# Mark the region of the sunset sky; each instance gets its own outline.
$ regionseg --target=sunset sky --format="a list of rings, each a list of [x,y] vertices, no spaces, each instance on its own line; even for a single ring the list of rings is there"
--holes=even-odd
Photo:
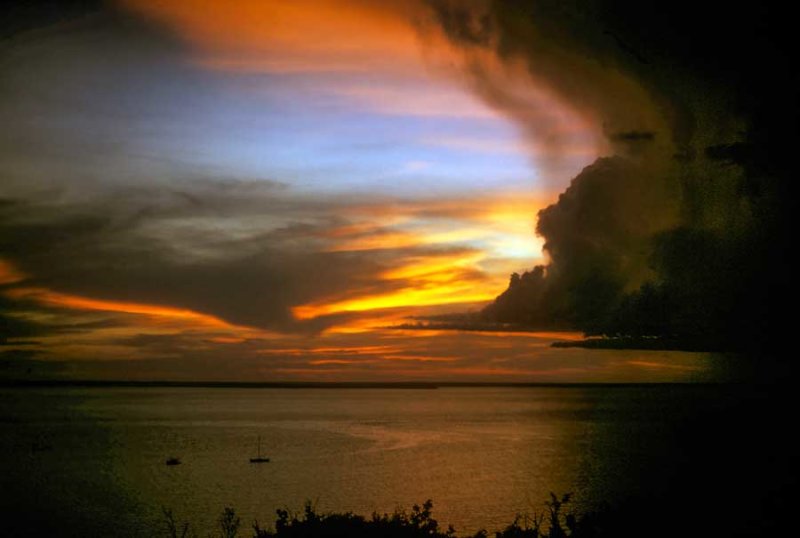
[[[297,1],[124,0],[50,20],[24,21],[0,42],[0,116],[5,127],[0,135],[0,299],[6,378],[22,375],[112,379],[339,380],[656,381],[701,378],[710,359],[706,355],[635,351],[593,352],[549,348],[552,339],[575,339],[580,334],[472,333],[391,329],[418,316],[479,310],[504,290],[510,275],[546,261],[535,228],[537,211],[554,202],[576,174],[599,157],[635,149],[618,146],[623,134],[662,129],[666,114],[636,80],[573,52],[548,52],[535,69],[528,60],[484,45],[482,18],[466,21],[474,33],[457,38],[434,8],[439,2],[307,0]],[[654,152],[673,151],[661,138]]]

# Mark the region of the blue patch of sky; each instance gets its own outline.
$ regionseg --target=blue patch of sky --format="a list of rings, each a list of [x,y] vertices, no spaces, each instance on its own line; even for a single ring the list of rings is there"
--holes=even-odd
[[[345,74],[317,74],[310,76],[262,75],[256,76],[206,71],[168,58],[135,55],[117,64],[93,49],[78,63],[61,63],[49,58],[41,78],[25,80],[47,95],[30,103],[38,123],[30,125],[52,149],[63,148],[53,159],[64,165],[63,155],[72,147],[72,160],[128,178],[137,174],[185,177],[186,170],[206,170],[209,175],[253,179],[263,178],[287,183],[292,191],[311,194],[339,193],[423,196],[480,191],[528,190],[535,187],[535,173],[526,155],[513,151],[478,151],[453,147],[437,142],[455,139],[488,140],[493,148],[506,142],[510,148],[518,145],[519,134],[509,121],[489,115],[459,116],[446,109],[440,114],[414,114],[412,110],[376,110],[375,104],[336,90],[352,85],[403,92],[439,91],[425,80],[405,81],[353,78]]]
[[[251,177],[268,177],[287,182],[295,190],[302,192],[347,192],[377,189],[386,194],[407,195],[485,190],[508,190],[529,189],[535,185],[535,174],[526,155],[512,151],[477,151],[446,146],[452,138],[486,140],[493,146],[506,142],[510,148],[518,145],[518,135],[514,127],[501,118],[463,117],[381,113],[361,106],[357,99],[342,101],[335,107],[328,100],[316,101],[305,92],[294,94],[288,91],[283,94],[231,94],[216,96],[215,103],[183,110],[178,128],[181,132],[147,141],[150,151],[167,151],[173,158],[229,169],[233,174]]]

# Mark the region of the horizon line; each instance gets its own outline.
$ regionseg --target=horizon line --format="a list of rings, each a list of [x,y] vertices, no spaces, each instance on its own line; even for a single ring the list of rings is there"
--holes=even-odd
[[[417,389],[503,387],[511,388],[560,387],[566,388],[575,387],[635,387],[658,386],[701,386],[738,384],[734,382],[715,381],[641,382],[510,382],[488,381],[189,381],[167,380],[68,380],[64,379],[12,380],[0,380],[0,388],[56,388],[63,387],[86,388],[235,388],[258,389],[304,389],[308,388],[331,389]]]

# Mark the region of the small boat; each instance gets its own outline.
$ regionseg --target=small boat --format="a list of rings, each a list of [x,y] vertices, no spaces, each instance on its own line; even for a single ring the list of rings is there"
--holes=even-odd
[[[168,466],[172,466],[181,464],[181,462],[179,458],[175,457],[171,457],[166,460],[166,465]]]
[[[270,461],[270,459],[266,457],[262,457],[261,454],[260,447],[261,445],[260,440],[260,436],[258,436],[258,442],[257,457],[250,458],[250,463],[265,463]]]

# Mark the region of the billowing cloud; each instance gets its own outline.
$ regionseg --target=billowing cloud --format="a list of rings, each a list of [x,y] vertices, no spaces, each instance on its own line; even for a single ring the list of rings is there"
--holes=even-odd
[[[513,278],[509,289],[484,311],[483,315],[491,320],[541,326],[578,326],[588,330],[604,323],[609,311],[613,310],[624,294],[635,290],[656,276],[651,266],[655,234],[674,228],[681,220],[678,189],[661,170],[652,168],[645,162],[624,157],[614,157],[599,160],[577,176],[556,203],[539,212],[537,231],[545,239],[544,248],[549,256],[549,265]]]
[[[780,99],[793,84],[778,84],[773,95],[766,81],[778,79],[788,63],[775,38],[784,24],[768,11],[736,8],[724,11],[674,2],[654,18],[637,5],[612,6],[606,3],[485,1],[472,4],[431,0],[444,32],[472,59],[464,64],[480,95],[535,131],[537,126],[482,66],[495,61],[512,70],[522,64],[529,77],[602,127],[610,158],[600,159],[577,175],[558,201],[540,212],[537,231],[543,237],[550,262],[522,275],[513,275],[509,287],[481,316],[486,319],[542,326],[573,326],[596,334],[661,336],[694,346],[751,350],[772,345],[782,325],[770,311],[772,282],[761,280],[764,271],[788,288],[794,287],[777,258],[789,239],[786,233],[788,170],[784,141],[797,138],[777,121],[788,101]]]

